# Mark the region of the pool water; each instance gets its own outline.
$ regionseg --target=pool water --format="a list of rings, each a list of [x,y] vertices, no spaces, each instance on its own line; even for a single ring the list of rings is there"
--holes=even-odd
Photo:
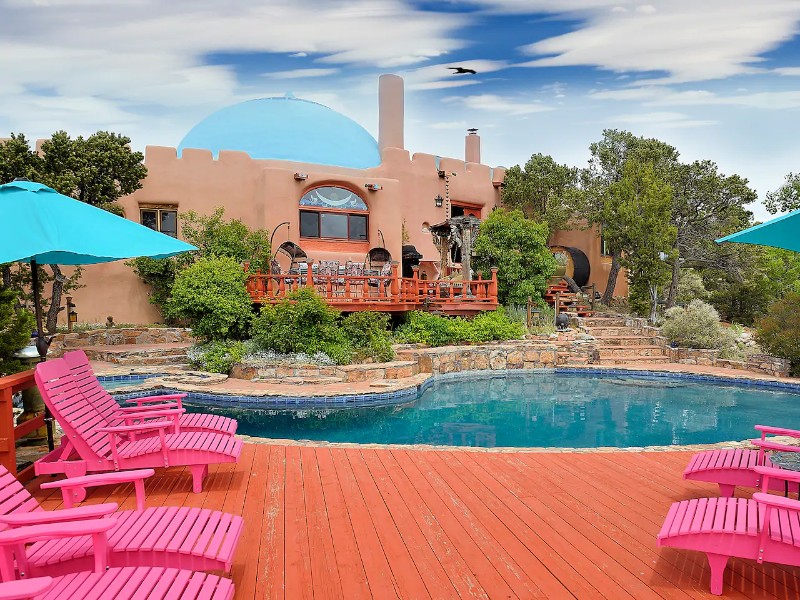
[[[493,447],[619,447],[711,443],[756,437],[754,425],[765,423],[800,429],[800,394],[750,386],[708,383],[668,377],[642,378],[633,376],[550,373],[534,373],[511,376],[484,376],[480,378],[438,381],[412,403],[380,407],[294,410],[216,409],[212,411],[239,419],[239,433],[259,437],[363,443],[418,444]],[[208,412],[208,406],[195,409]]]

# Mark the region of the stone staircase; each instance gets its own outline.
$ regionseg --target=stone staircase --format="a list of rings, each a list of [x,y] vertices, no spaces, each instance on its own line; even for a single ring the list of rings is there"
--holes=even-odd
[[[599,314],[579,319],[580,329],[595,338],[599,355],[594,364],[605,365],[634,364],[640,363],[663,364],[671,362],[668,349],[662,344],[651,328],[645,327],[641,319],[628,318],[624,316]]]
[[[587,317],[593,314],[586,299],[571,291],[563,279],[558,283],[549,285],[543,297],[544,300],[551,306],[555,306],[556,298],[558,298],[559,308],[559,313],[565,313],[575,317]]]

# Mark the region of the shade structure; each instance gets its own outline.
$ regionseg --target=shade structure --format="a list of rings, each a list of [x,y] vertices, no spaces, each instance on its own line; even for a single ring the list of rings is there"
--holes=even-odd
[[[44,361],[49,343],[43,336],[41,300],[39,296],[37,264],[83,265],[101,263],[142,256],[161,259],[198,248],[103,210],[61,194],[43,184],[27,181],[14,181],[0,186],[0,264],[14,262],[29,262],[32,267],[34,301],[37,325],[37,350]]]
[[[766,222],[716,240],[716,243],[731,242],[774,247],[800,252],[800,210],[796,210]]]
[[[170,237],[131,221],[61,194],[42,184],[26,181],[16,181],[0,186],[0,263],[35,261],[40,264],[80,265],[101,263],[142,256],[164,258],[187,251],[196,250],[194,246]]]

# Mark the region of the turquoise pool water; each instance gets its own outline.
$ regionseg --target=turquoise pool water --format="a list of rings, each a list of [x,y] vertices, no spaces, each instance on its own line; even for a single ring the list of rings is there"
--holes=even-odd
[[[356,408],[280,410],[196,408],[206,412],[210,410],[239,419],[239,433],[261,437],[362,443],[421,444],[492,447],[617,447],[709,443],[755,437],[754,424],[767,423],[800,429],[800,394],[748,386],[707,383],[675,378],[641,378],[624,375],[586,375],[555,373],[533,373],[522,375],[438,381],[413,402],[391,406]]]

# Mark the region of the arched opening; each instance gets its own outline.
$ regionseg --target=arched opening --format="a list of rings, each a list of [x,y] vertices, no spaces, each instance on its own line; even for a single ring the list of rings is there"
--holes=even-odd
[[[305,193],[300,200],[300,237],[308,239],[327,239],[345,241],[368,242],[368,208],[364,200],[351,190],[336,186],[325,186],[315,188]]]

